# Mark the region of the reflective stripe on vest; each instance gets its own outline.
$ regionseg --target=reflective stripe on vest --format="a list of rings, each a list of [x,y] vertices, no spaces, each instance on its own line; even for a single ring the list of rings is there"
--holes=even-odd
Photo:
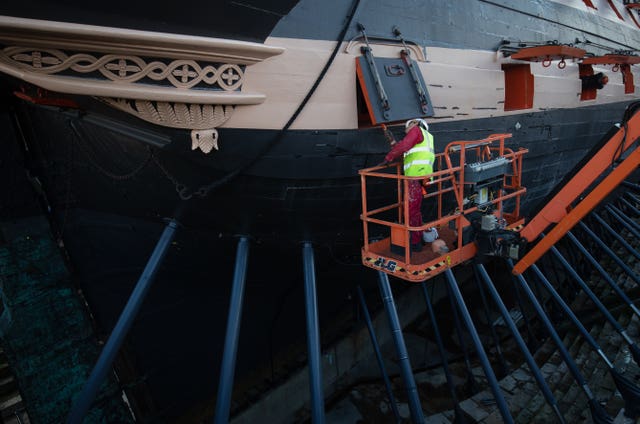
[[[429,132],[419,127],[423,136],[423,141],[416,145],[404,154],[404,172],[406,176],[425,176],[431,174],[433,171],[433,166],[435,159],[435,153],[433,137]]]

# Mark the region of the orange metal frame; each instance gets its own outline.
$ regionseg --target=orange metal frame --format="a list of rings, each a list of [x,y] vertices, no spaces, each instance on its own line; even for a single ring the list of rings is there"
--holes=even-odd
[[[640,56],[631,55],[611,54],[606,54],[602,56],[598,56],[590,57],[583,59],[582,63],[587,64],[606,64],[619,65],[626,64],[631,65],[640,63]]]
[[[520,235],[530,242],[534,241],[550,224],[557,223],[552,231],[530,250],[513,268],[513,274],[520,274],[539,259],[547,250],[588,213],[631,172],[640,164],[640,149],[636,149],[584,198],[576,207],[569,211],[572,203],[609,167],[640,138],[640,113],[635,113],[613,136],[522,230]]]
[[[564,60],[565,58],[582,59],[586,53],[586,50],[566,45],[545,45],[543,46],[529,47],[520,49],[519,51],[511,55],[512,59],[542,62],[549,62],[552,60]]]
[[[494,215],[507,221],[507,227],[512,229],[522,225],[523,221],[520,217],[520,197],[527,190],[521,186],[522,155],[528,151],[522,148],[516,151],[503,146],[511,134],[495,134],[481,140],[471,141],[455,141],[448,144],[444,152],[436,155],[437,170],[428,177],[409,177],[402,175],[401,163],[373,167],[358,171],[361,177],[364,244],[361,254],[364,265],[412,282],[422,282],[439,274],[449,268],[473,258],[478,253],[474,242],[463,243],[463,229],[471,224],[464,215],[480,210],[477,205],[465,204],[465,185],[474,183],[465,181],[464,168],[467,158],[478,162],[501,156],[506,158],[510,164],[510,172],[503,177],[503,184],[497,195],[488,201],[495,207]],[[401,193],[408,193],[408,185],[411,180],[427,181],[426,185],[428,193],[425,197],[425,202],[436,201],[436,219],[417,227],[409,226],[408,198]],[[429,228],[437,228],[441,234],[450,233],[448,253],[411,253],[408,241],[409,231],[422,231]],[[368,179],[384,179],[395,182],[396,192],[393,202],[369,211],[367,185]],[[370,224],[388,228],[390,236],[377,241],[370,241]],[[396,233],[396,239],[403,242],[403,254],[392,253],[391,246],[391,233]],[[513,199],[513,210],[504,211],[503,201]],[[447,214],[442,211],[447,206],[454,210]],[[386,213],[394,218],[381,218]],[[446,203],[450,195],[455,200]],[[397,237],[398,233],[404,234],[404,237]]]

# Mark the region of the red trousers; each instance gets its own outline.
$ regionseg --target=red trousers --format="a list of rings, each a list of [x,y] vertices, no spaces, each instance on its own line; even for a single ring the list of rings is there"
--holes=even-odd
[[[421,180],[411,180],[408,184],[408,201],[409,221],[409,225],[415,227],[422,225],[421,205],[423,197]],[[410,244],[417,244],[421,243],[422,231],[412,231],[410,235]]]

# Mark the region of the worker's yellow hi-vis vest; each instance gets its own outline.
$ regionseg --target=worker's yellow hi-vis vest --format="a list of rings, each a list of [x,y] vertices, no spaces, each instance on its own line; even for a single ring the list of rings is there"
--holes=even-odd
[[[423,136],[423,141],[417,144],[404,154],[404,174],[407,176],[425,176],[431,174],[433,171],[433,166],[435,159],[435,154],[433,136],[427,131],[419,127]]]

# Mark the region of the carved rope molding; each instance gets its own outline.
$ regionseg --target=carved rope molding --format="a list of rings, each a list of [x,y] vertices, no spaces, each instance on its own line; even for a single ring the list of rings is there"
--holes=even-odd
[[[94,96],[119,109],[155,124],[176,128],[192,129],[192,140],[199,140],[197,146],[205,151],[217,146],[217,133],[211,137],[210,132],[230,118],[235,107],[262,103],[266,98],[265,94],[241,92],[245,67],[282,53],[285,49],[250,42],[57,22],[0,16],[0,44],[5,46],[0,52],[0,71],[17,78],[48,90],[68,94]],[[209,131],[206,135],[196,132]]]
[[[218,133],[215,128],[221,125],[229,119],[234,110],[233,106],[192,104],[160,102],[154,102],[142,100],[131,101],[124,99],[100,98],[106,103],[115,108],[136,116],[141,119],[159,125],[176,128],[191,129],[192,150],[199,149],[208,154],[214,149],[218,150]]]
[[[169,81],[175,88],[189,89],[203,82],[208,85],[212,86],[216,85],[226,91],[233,91],[239,89],[243,82],[244,73],[241,67],[235,64],[220,64],[217,68],[212,65],[202,66],[194,60],[175,60],[167,64],[157,60],[149,62],[138,56],[128,56],[113,54],[108,54],[98,57],[90,54],[82,53],[68,55],[62,51],[53,49],[45,49],[39,50],[27,47],[11,46],[3,49],[0,53],[2,60],[24,70],[50,75],[59,73],[69,70],[82,74],[98,72],[108,80],[119,83],[134,83],[148,77],[155,81]]]

